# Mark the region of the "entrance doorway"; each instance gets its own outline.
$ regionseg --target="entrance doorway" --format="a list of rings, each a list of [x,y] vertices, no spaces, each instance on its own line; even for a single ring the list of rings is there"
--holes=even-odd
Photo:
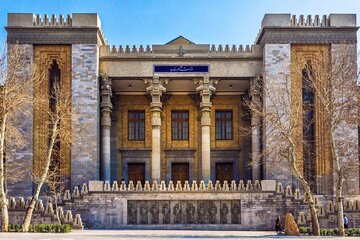
[[[181,181],[181,182],[183,185],[185,181],[189,181],[189,163],[172,163],[172,173],[171,178],[175,185],[178,182],[176,181]]]
[[[128,163],[128,179],[129,181],[133,181],[135,185],[139,180],[144,186],[145,182],[145,163]]]
[[[222,183],[226,180],[227,181],[230,183],[233,179],[233,171],[234,173],[233,167],[233,163],[231,162],[223,162],[221,163],[216,163],[216,180],[219,180],[221,184]]]

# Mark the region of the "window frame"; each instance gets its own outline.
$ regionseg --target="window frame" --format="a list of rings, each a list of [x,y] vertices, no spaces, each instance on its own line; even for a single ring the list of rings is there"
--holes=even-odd
[[[189,130],[190,124],[189,117],[190,119],[190,114],[189,110],[180,110],[174,109],[172,110],[171,111],[171,140],[174,141],[184,141],[189,140]],[[176,135],[177,137],[175,139],[174,129],[174,125],[175,121],[178,125],[176,127]],[[181,114],[181,117],[174,118],[173,114]],[[186,119],[182,117],[185,112],[187,115],[187,119],[185,120]],[[185,122],[187,126],[185,130],[185,128],[184,126]]]
[[[145,141],[146,129],[146,111],[144,110],[128,110],[127,113],[128,132],[127,137],[128,141]],[[130,136],[130,123],[132,122],[138,125],[138,132],[135,131],[136,129],[135,124],[134,126],[134,139],[131,139]],[[141,114],[142,112],[144,117],[141,119],[140,117],[132,119],[133,118],[130,118],[131,113]],[[143,120],[143,135],[141,139],[141,123]],[[135,120],[137,121],[134,121]]]
[[[216,109],[215,112],[215,140],[219,140],[224,141],[229,140],[233,140],[233,109]],[[228,137],[227,124],[229,121],[230,123],[230,137]],[[217,113],[221,113],[225,116],[223,118],[219,118],[217,117]],[[230,119],[227,119],[226,115],[228,114],[226,113],[230,113],[231,115]],[[220,127],[220,137],[218,137],[218,127]],[[223,135],[224,137],[224,138],[222,137]],[[220,121],[219,123],[217,122]],[[220,126],[217,125],[219,124]]]

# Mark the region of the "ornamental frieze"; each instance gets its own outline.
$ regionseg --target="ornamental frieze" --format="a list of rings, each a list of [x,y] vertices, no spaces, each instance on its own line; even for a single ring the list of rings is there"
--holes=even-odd
[[[129,200],[127,203],[127,220],[129,225],[158,224],[241,224],[241,200],[213,200],[174,201],[138,200]]]
[[[37,44],[97,44],[99,39],[98,38],[98,29],[78,30],[65,30],[65,31],[57,29],[57,31],[49,29],[45,29],[35,30],[34,29],[28,30],[17,30],[7,29],[8,33],[7,38],[7,43]]]
[[[297,43],[301,44],[312,43],[322,44],[327,43],[357,43],[356,28],[350,28],[345,30],[323,29],[292,29],[288,28],[280,29],[274,29],[264,28],[260,36],[257,40],[257,44],[274,43],[278,44],[289,43]]]

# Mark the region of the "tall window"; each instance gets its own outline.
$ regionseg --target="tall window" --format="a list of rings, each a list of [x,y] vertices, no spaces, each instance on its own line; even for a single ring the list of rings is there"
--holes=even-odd
[[[50,76],[49,83],[49,96],[52,96],[54,93],[55,88],[59,88],[60,86],[60,70],[56,60],[53,60],[50,70],[49,75]],[[54,97],[50,97],[49,102],[50,109],[53,111],[55,110],[56,103],[56,99]]]
[[[315,117],[314,100],[315,98],[313,89],[311,86],[313,80],[311,75],[312,73],[311,62],[308,61],[305,67],[302,71],[302,102],[303,116],[302,114],[303,122],[303,159],[304,177],[309,183],[312,190],[316,190],[316,172],[315,139]]]
[[[49,107],[51,112],[55,113],[58,97],[59,92],[54,92],[60,90],[60,77],[61,77],[60,73],[61,73],[58,65],[56,60],[53,60],[49,70]],[[50,170],[53,172],[58,172],[58,174],[54,174],[51,178],[59,178],[60,174],[61,163],[60,158],[61,144],[59,135],[56,136],[56,141],[55,141],[51,158],[52,158],[51,163]],[[55,181],[59,181],[61,179],[52,179]],[[49,134],[49,142],[50,140],[50,132]],[[58,124],[61,125],[60,121]]]
[[[187,111],[172,111],[171,115],[172,127],[172,140],[188,140],[189,124],[189,112]]]
[[[233,129],[232,122],[232,116],[233,112],[230,110],[225,110],[227,111],[221,110],[217,110],[215,113],[215,124],[216,136],[216,140],[230,140],[233,138],[232,133],[232,127]]]
[[[132,141],[143,141],[145,138],[145,111],[128,111],[128,139]]]

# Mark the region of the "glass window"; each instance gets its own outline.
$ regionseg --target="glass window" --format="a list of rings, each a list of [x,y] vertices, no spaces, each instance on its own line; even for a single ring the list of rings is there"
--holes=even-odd
[[[227,111],[221,110],[217,110],[215,113],[215,124],[216,140],[231,140],[232,138],[233,121],[232,120],[232,111],[230,110],[225,110]]]
[[[132,141],[143,141],[145,138],[145,111],[128,111],[128,139]]]
[[[189,112],[187,111],[172,111],[171,116],[172,126],[172,140],[188,140],[189,124]]]

